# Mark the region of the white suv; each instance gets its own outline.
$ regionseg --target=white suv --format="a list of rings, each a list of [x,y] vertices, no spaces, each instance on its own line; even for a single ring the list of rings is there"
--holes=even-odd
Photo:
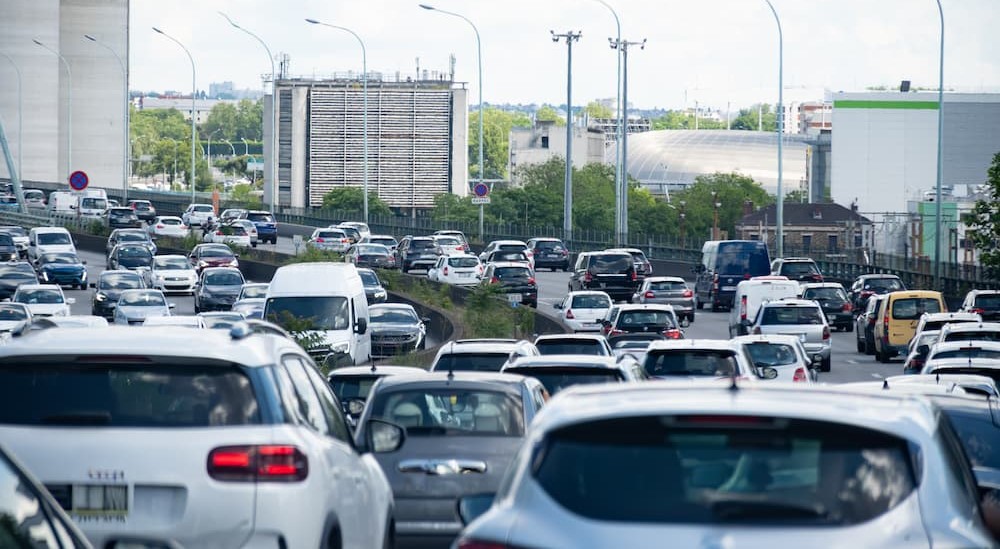
[[[199,226],[206,224],[211,224],[215,218],[215,212],[214,207],[210,204],[191,204],[182,215],[182,219],[185,225],[190,227]]]
[[[230,331],[169,327],[143,328],[142,345],[125,345],[136,333],[124,327],[48,329],[11,340],[0,357],[0,439],[39,478],[96,547],[104,547],[109,539],[127,537],[166,538],[182,547],[383,547],[392,542],[394,504],[389,483],[372,455],[356,451],[339,402],[306,353],[289,338],[257,333],[247,324],[239,323]],[[403,438],[402,429],[384,425],[377,446],[382,452],[394,450],[384,436]]]

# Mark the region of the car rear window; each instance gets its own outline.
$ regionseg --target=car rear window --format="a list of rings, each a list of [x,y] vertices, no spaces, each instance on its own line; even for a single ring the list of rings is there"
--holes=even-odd
[[[548,251],[561,251],[564,247],[562,243],[558,241],[537,241],[535,245],[536,249]]]
[[[493,353],[486,352],[482,353],[454,353],[442,355],[434,367],[434,371],[486,371],[499,372],[509,356],[509,353]]]
[[[201,427],[258,424],[260,420],[258,405],[249,378],[234,364],[207,364],[205,360],[181,361],[174,359],[143,359],[133,364],[97,356],[68,357],[44,357],[37,359],[11,358],[0,363],[0,423],[35,426],[154,427]]]
[[[719,242],[716,263],[717,274],[730,275],[740,275],[749,274],[754,277],[770,274],[770,261],[766,247],[762,242],[753,243],[747,242]]]
[[[333,376],[330,380],[331,386],[339,401],[343,403],[350,399],[361,399],[366,400],[372,387],[381,376]]]
[[[531,275],[529,269],[525,267],[499,267],[494,270],[493,275],[500,280],[515,280],[528,279]]]
[[[606,354],[603,346],[598,340],[576,339],[549,339],[537,341],[535,344],[538,350],[541,355],[559,355],[576,354],[602,356]]]
[[[457,238],[452,237],[439,236],[435,240],[438,245],[445,246],[457,246],[461,244]]]
[[[670,313],[665,311],[645,310],[636,310],[634,311],[622,311],[619,316],[616,324],[620,327],[643,327],[647,326],[660,328],[664,327],[675,328],[674,323],[674,318]]]
[[[971,330],[967,331],[956,331],[947,333],[944,338],[944,341],[1000,341],[1000,332],[984,330]]]
[[[576,367],[527,367],[509,368],[506,372],[535,378],[541,382],[551,396],[566,388],[575,385],[624,382],[623,376],[618,370],[612,369],[582,368]]]
[[[925,313],[934,313],[941,312],[941,304],[939,300],[934,298],[901,298],[895,300],[892,304],[892,318],[898,320],[917,320]]]
[[[611,302],[609,297],[602,295],[577,295],[573,297],[571,306],[572,308],[589,309],[605,309],[611,307]]]
[[[528,247],[524,244],[502,244],[497,246],[497,251],[525,251]]]
[[[765,307],[761,323],[762,325],[784,325],[823,324],[823,313],[816,307],[784,306],[786,307]]]
[[[631,255],[625,254],[594,254],[590,256],[589,267],[590,271],[596,274],[626,274],[635,267]]]
[[[13,239],[10,235],[0,233],[0,245],[9,247],[15,245]]]
[[[940,330],[944,326],[950,324],[973,323],[978,323],[978,320],[964,319],[943,319],[945,320],[929,321],[925,322],[923,328],[924,331],[929,330]]]
[[[274,218],[268,213],[249,213],[245,218],[252,222],[265,223],[274,223]]]
[[[448,259],[448,265],[455,268],[473,268],[478,266],[479,262],[477,258],[471,257],[453,257]]]
[[[807,299],[819,301],[839,302],[843,302],[847,301],[847,297],[844,291],[839,288],[809,288],[804,291],[802,295],[802,299]]]
[[[819,272],[815,265],[810,262],[787,262],[782,264],[781,270],[781,274],[786,275],[791,275],[796,276],[806,274],[815,274]]]
[[[524,436],[523,414],[520,399],[506,393],[484,390],[452,388],[414,388],[378,393],[371,403],[371,417],[390,421],[407,428],[407,436],[467,436],[472,435],[495,436]]]
[[[410,248],[418,249],[432,248],[436,246],[432,240],[412,240],[410,244]]]
[[[599,420],[567,426],[548,435],[532,464],[532,473],[539,485],[562,507],[592,520],[636,523],[845,526],[863,523],[885,514],[906,499],[916,486],[909,447],[905,440],[883,432],[829,422],[782,418],[702,415],[696,416],[642,416]]]
[[[934,360],[945,359],[975,359],[979,358],[990,359],[1000,359],[1000,351],[973,346],[969,346],[958,349],[946,350],[935,352],[932,357]]]
[[[725,349],[714,350],[708,349],[679,349],[667,351],[655,351],[648,353],[644,367],[648,375],[652,377],[693,376],[705,376],[716,377],[733,375],[737,367],[737,361],[733,351]]]
[[[865,281],[863,289],[881,291],[894,291],[903,289],[901,282],[895,278],[873,278]]]
[[[982,295],[978,295],[974,301],[974,307],[988,311],[993,311],[1000,310],[1000,294],[986,294]]]
[[[648,289],[652,291],[681,291],[687,289],[686,283],[682,281],[656,281],[649,283]]]
[[[782,366],[796,364],[798,361],[796,350],[790,345],[765,342],[754,342],[745,345],[755,365],[761,367],[767,367]]]
[[[396,246],[397,242],[393,239],[389,238],[373,238],[368,241],[374,244],[380,244],[389,247]]]

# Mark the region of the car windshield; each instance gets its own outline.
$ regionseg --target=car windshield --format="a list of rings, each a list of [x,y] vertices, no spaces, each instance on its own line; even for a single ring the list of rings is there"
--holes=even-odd
[[[540,487],[562,507],[587,519],[614,522],[656,524],[733,524],[743,527],[758,525],[851,525],[864,523],[884,514],[906,500],[916,487],[909,442],[894,435],[870,429],[825,421],[749,416],[662,416],[646,415],[579,422],[548,433],[532,464],[531,472]]]
[[[651,326],[671,328],[675,328],[673,315],[666,311],[644,310],[637,310],[633,311],[622,311],[619,316],[617,323],[618,327],[645,326]]]
[[[13,301],[28,304],[59,304],[64,302],[63,294],[60,291],[52,289],[27,289],[23,290],[18,290],[16,297]]]
[[[648,283],[648,290],[655,291],[681,291],[687,289],[686,283],[682,281],[653,281]]]
[[[343,403],[351,399],[359,399],[366,400],[372,387],[381,376],[361,376],[347,375],[339,376],[335,375],[330,378],[330,384],[339,401]]]
[[[72,241],[67,233],[57,232],[52,233],[37,233],[37,241],[39,245],[71,245]]]
[[[931,357],[933,360],[952,359],[1000,359],[1000,351],[992,349],[986,349],[976,346],[969,346],[958,349],[943,350],[935,352]]]
[[[574,295],[572,301],[571,308],[576,309],[607,309],[612,305],[609,297],[605,295],[592,295]]]
[[[247,236],[248,233],[245,227],[239,224],[233,223],[235,224],[226,225],[220,228],[220,232],[224,235],[237,236]]]
[[[75,254],[65,253],[51,253],[49,254],[44,254],[39,258],[41,263],[52,264],[79,264],[79,260]]]
[[[415,249],[428,249],[436,247],[434,243],[431,239],[419,240],[415,239],[410,242],[410,248]]]
[[[454,353],[442,355],[434,367],[434,371],[486,371],[499,372],[509,357],[510,352],[495,353],[484,352],[480,353]]]
[[[800,262],[787,262],[783,263],[780,271],[782,275],[787,275],[796,276],[808,274],[818,274],[818,270],[814,264],[810,262]]]
[[[214,211],[213,207],[209,205],[198,205],[193,207],[192,211],[199,213],[213,213]]]
[[[232,251],[227,248],[217,247],[206,247],[201,249],[199,253],[201,257],[233,257],[234,255]]]
[[[841,302],[847,301],[847,297],[844,291],[840,288],[828,287],[824,287],[820,288],[809,288],[804,291],[801,298],[818,301]]]
[[[531,277],[529,269],[525,267],[499,267],[493,270],[493,276],[502,281],[509,280],[525,280]]]
[[[405,309],[395,308],[371,307],[369,310],[370,322],[375,323],[408,324],[415,324],[421,321],[413,311]]]
[[[1000,310],[1000,294],[984,294],[976,296],[974,303],[974,307],[988,311],[995,311]]]
[[[455,238],[451,237],[445,237],[436,237],[435,239],[436,243],[440,246],[457,246],[461,244],[459,240]]]
[[[258,298],[265,298],[268,290],[268,285],[245,285],[241,292],[243,299]]]
[[[551,396],[566,388],[575,385],[624,382],[621,372],[615,369],[591,368],[559,367],[533,367],[528,366],[522,367],[508,368],[505,372],[532,377],[541,382]]]
[[[239,272],[231,271],[224,271],[222,272],[211,272],[206,274],[204,281],[205,285],[218,286],[242,286],[245,282],[242,276]]]
[[[384,246],[376,244],[366,244],[364,245],[359,245],[357,248],[358,253],[364,255],[389,255],[389,250]]]
[[[944,336],[944,341],[1000,341],[1000,331],[986,330],[975,330],[967,330],[951,331]],[[937,340],[937,334],[933,339]]]
[[[275,297],[267,300],[265,307],[266,319],[288,329],[290,324],[304,324],[303,328],[296,328],[295,332],[302,329],[313,330],[347,330],[351,325],[351,316],[347,299],[343,297]]]
[[[102,198],[85,197],[81,201],[80,209],[99,209],[103,210],[107,208],[108,204],[106,199]]]
[[[179,257],[158,256],[154,258],[154,265],[157,270],[190,270],[190,265],[186,259],[187,258]]]
[[[246,217],[249,221],[259,223],[274,223],[274,218],[268,213],[248,213]]]
[[[408,436],[504,436],[519,437],[524,435],[523,413],[520,400],[512,395],[493,391],[450,388],[440,389],[412,389],[391,391],[377,394],[372,402],[370,417],[392,422],[405,427]]]
[[[448,265],[454,268],[473,268],[479,265],[478,259],[474,257],[452,257],[448,259]]]
[[[129,216],[134,215],[134,211],[129,208],[113,208],[109,210],[109,215],[120,216]]]
[[[606,354],[604,347],[597,339],[543,339],[535,343],[540,355],[591,355],[600,356]]]
[[[779,307],[767,307],[763,309],[763,313],[761,321],[761,325],[818,325],[824,323],[822,312],[814,305],[810,307],[793,307],[789,306]]]
[[[158,221],[159,224],[174,226],[178,226],[182,224],[182,220],[178,218],[164,217],[166,218],[160,218]]]
[[[979,320],[967,319],[940,319],[942,320],[926,321],[923,326],[923,330],[940,330],[943,326],[951,324],[975,324],[979,322]]]
[[[104,357],[86,357],[76,362],[58,357],[43,356],[29,359],[17,357],[0,362],[0,400],[6,404],[0,408],[0,424],[39,426],[80,426],[180,428],[260,424],[258,405],[249,379],[237,366],[228,363],[208,364],[204,360],[197,362],[142,357],[132,362]]]
[[[120,242],[144,242],[149,240],[148,236],[142,232],[122,232],[117,235],[117,240]]]
[[[202,315],[203,320],[206,328],[213,329],[228,329],[232,327],[232,325],[245,319],[241,314],[229,314],[219,315],[213,314],[211,315]]]
[[[728,377],[734,375],[737,367],[737,363],[734,351],[722,349],[718,350],[704,349],[677,349],[668,351],[653,351],[648,354],[644,366],[647,374],[653,377],[692,376]]]
[[[497,246],[496,251],[501,251],[505,252],[512,251],[525,251],[528,247],[524,244],[501,244]]]
[[[492,262],[508,261],[515,262],[527,262],[527,257],[522,251],[497,251],[490,254],[489,260]]]
[[[0,304],[0,321],[16,321],[25,320],[28,318],[27,311],[21,306],[17,306],[9,304]]]
[[[373,271],[369,270],[358,270],[359,277],[361,278],[363,286],[368,287],[378,287],[382,285],[378,277]]]
[[[893,278],[873,278],[865,280],[863,288],[865,290],[872,290],[878,292],[889,292],[904,289],[899,279]]]
[[[33,270],[28,270],[13,268],[8,269],[0,269],[0,279],[5,280],[34,280],[36,276]]]
[[[111,273],[100,276],[99,289],[104,290],[113,290],[136,289],[142,288],[142,279],[138,276],[131,273]]]
[[[763,342],[754,342],[745,345],[755,365],[759,367],[769,367],[791,365],[798,363],[798,359],[796,351],[792,346],[786,344]]]
[[[896,300],[891,304],[892,312],[892,318],[898,320],[917,320],[925,313],[934,313],[941,312],[941,302],[935,298],[901,298]]]
[[[596,254],[591,256],[590,261],[590,271],[596,274],[625,274],[635,267],[631,256],[627,254]]]
[[[163,295],[157,292],[124,292],[119,299],[119,305],[143,307],[166,307],[166,303]]]
[[[151,257],[151,253],[147,248],[140,246],[128,246],[118,248],[118,258],[130,258]]]

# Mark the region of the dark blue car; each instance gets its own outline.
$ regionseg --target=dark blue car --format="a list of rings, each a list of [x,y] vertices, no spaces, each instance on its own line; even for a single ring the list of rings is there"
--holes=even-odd
[[[250,210],[244,217],[256,226],[258,234],[258,240],[261,242],[275,244],[278,236],[277,229],[277,224],[275,218],[269,212]]]
[[[82,290],[87,287],[87,270],[84,262],[79,259],[75,253],[67,252],[54,252],[41,255],[36,264],[39,279],[42,283],[55,284],[62,286],[74,286]]]

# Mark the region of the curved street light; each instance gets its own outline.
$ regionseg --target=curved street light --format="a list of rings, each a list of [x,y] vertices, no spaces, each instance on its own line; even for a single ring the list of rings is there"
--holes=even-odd
[[[130,157],[129,142],[130,117],[129,112],[128,73],[125,63],[122,58],[113,48],[89,34],[83,34],[86,39],[102,47],[110,52],[114,56],[118,63],[122,73],[124,93],[123,104],[123,122],[124,126],[123,133],[124,160],[123,167],[123,201],[128,201],[128,188]]]
[[[784,122],[783,89],[783,40],[782,29],[779,16],[770,0],[765,0],[773,15],[777,25],[779,45],[778,101],[777,112],[778,166],[776,217],[776,248],[778,257],[783,257],[783,209],[784,205],[783,186],[783,144]]]
[[[72,87],[72,74],[70,66],[66,60],[59,52],[36,39],[32,39],[34,43],[58,57],[66,70],[68,77],[68,106],[67,129],[67,149],[66,178],[67,184],[72,171]]]
[[[195,64],[192,56],[189,50],[178,40],[156,27],[151,27],[155,32],[169,39],[179,46],[187,55],[191,64],[192,74],[192,91],[191,114],[191,163],[190,180],[192,203],[196,202],[196,133],[196,75]]]

